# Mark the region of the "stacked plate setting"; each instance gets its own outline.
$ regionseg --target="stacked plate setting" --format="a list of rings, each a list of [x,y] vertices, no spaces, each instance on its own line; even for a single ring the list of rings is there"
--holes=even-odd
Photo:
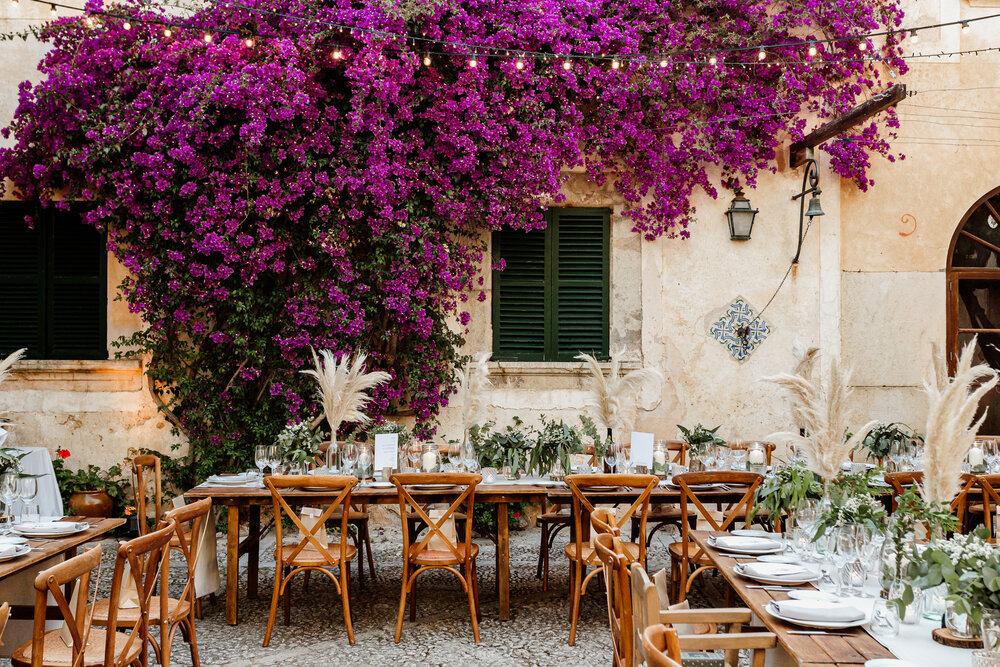
[[[774,539],[766,537],[733,534],[735,535],[714,536],[708,537],[708,544],[720,551],[746,555],[757,555],[775,553],[783,551],[784,547],[782,543]]]
[[[69,522],[58,521],[54,522],[45,522],[23,523],[14,526],[13,531],[19,535],[26,537],[60,537],[72,535],[85,531],[90,528],[90,524],[83,522]]]
[[[765,584],[790,585],[798,585],[816,581],[820,578],[816,572],[801,565],[795,564],[767,562],[753,562],[755,563],[738,564],[733,568],[736,573],[746,578]]]

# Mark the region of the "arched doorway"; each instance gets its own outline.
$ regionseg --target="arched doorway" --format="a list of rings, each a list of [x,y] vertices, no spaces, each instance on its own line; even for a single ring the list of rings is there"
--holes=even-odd
[[[949,251],[947,270],[947,346],[949,371],[954,373],[958,352],[969,340],[978,335],[976,362],[989,364],[993,368],[1000,370],[1000,187],[980,199],[964,216],[953,237]],[[993,434],[1000,433],[1000,392],[995,390],[983,400],[984,405],[991,408],[981,432]]]

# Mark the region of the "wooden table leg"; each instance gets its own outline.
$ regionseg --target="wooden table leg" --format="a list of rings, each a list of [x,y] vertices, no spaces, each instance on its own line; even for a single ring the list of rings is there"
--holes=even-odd
[[[258,578],[260,527],[260,505],[250,505],[248,509],[249,533],[247,540],[248,570],[248,576],[247,595],[249,599],[256,599],[258,591]]]
[[[508,502],[497,503],[497,546],[498,564],[497,577],[499,589],[499,614],[500,620],[510,620],[509,579],[509,535],[508,512]]]
[[[239,543],[239,507],[231,504],[228,508],[227,541],[226,606],[226,622],[230,625],[236,625],[238,621],[237,597],[238,593]]]

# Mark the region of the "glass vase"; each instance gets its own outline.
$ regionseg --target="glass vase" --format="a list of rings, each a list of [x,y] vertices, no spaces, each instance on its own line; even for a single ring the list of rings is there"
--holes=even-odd
[[[982,627],[980,622],[973,621],[969,615],[957,612],[953,601],[947,600],[945,610],[945,625],[957,638],[978,638],[982,636]]]
[[[430,473],[440,472],[442,460],[439,446],[434,443],[426,443],[421,446],[420,468],[421,472]]]
[[[993,652],[1000,656],[1000,610],[994,609],[983,609],[982,612],[980,625],[984,648],[988,651]]]

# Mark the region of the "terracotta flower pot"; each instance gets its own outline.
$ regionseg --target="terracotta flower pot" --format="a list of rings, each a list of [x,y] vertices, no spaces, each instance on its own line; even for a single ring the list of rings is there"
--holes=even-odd
[[[78,516],[93,517],[109,517],[113,509],[113,502],[112,497],[102,490],[94,491],[79,491],[75,492],[70,496],[69,503],[69,508],[75,511]]]

